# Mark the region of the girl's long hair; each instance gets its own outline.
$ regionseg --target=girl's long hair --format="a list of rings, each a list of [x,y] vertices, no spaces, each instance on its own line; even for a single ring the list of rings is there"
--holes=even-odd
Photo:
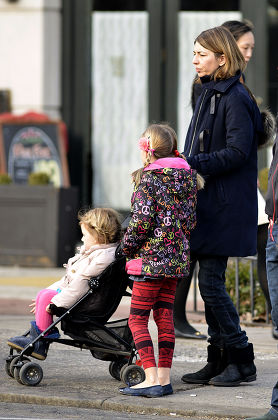
[[[148,138],[150,143],[150,149],[153,149],[153,151],[149,151],[147,155],[146,159],[142,168],[140,168],[132,173],[132,179],[136,186],[140,184],[144,169],[146,167],[149,165],[153,155],[157,159],[161,158],[172,157],[179,157],[185,160],[187,159],[177,151],[177,136],[175,130],[170,126],[166,123],[161,123],[159,124],[151,124],[145,131],[141,136]],[[198,173],[197,178],[197,185],[198,189],[204,188],[204,180]]]

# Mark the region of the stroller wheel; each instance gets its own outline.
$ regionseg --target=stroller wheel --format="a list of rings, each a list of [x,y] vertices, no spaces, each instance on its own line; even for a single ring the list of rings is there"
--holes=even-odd
[[[143,368],[137,365],[133,364],[128,366],[127,366],[122,370],[121,374],[121,378],[124,383],[130,387],[138,384],[144,381],[145,379],[145,373]]]
[[[18,383],[23,384],[20,378],[20,371],[23,366],[24,364],[25,366],[25,364],[30,362],[30,359],[25,358],[22,362],[20,366],[15,366],[14,369],[14,377],[17,381]]]
[[[22,366],[19,372],[19,379],[20,381],[23,385],[34,386],[38,385],[41,381],[43,377],[43,371],[40,365],[36,363],[30,362],[31,363],[27,363]]]
[[[15,378],[15,369],[18,369],[18,367],[16,367],[17,363],[21,360],[22,364],[20,364],[19,368],[21,367],[24,361],[30,361],[30,359],[25,356],[22,357],[24,358],[20,358],[20,356],[16,356],[9,362],[6,361],[6,371],[10,377]]]
[[[10,367],[12,359],[7,359],[5,363],[5,371],[8,376],[13,377],[10,371]],[[14,357],[16,357],[15,355]]]
[[[126,364],[122,366],[120,373],[120,377],[121,381],[123,381],[124,383],[123,378],[123,373],[126,367],[128,367],[128,363],[126,363]]]
[[[121,381],[121,371],[122,367],[126,365],[127,363],[126,359],[122,359],[124,360],[112,361],[109,365],[109,372],[111,376],[115,379],[119,381]]]

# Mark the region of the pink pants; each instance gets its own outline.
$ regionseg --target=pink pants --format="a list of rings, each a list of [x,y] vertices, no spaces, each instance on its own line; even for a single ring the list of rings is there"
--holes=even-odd
[[[55,290],[47,289],[43,289],[37,294],[36,301],[36,307],[35,318],[37,327],[42,331],[43,331],[48,327],[50,326],[53,321],[53,316],[46,311],[46,307],[50,304],[51,300],[58,292]]]

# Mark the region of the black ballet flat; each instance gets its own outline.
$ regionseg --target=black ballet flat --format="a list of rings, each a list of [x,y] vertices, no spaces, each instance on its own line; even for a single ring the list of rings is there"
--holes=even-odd
[[[192,330],[187,330],[181,331],[176,328],[175,329],[175,337],[179,338],[194,339],[199,339],[203,340],[207,339],[207,336],[192,328]]]
[[[167,384],[167,385],[162,386],[163,394],[163,396],[172,395],[173,393],[173,389],[171,384]]]
[[[152,398],[161,397],[167,394],[163,392],[163,387],[159,385],[155,385],[155,386],[146,387],[142,388],[133,388],[129,387],[121,388],[119,389],[120,393],[125,395],[136,396]]]

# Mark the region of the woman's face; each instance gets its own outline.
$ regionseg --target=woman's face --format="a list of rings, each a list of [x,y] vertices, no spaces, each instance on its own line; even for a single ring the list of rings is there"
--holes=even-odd
[[[243,35],[238,39],[237,44],[244,58],[247,64],[252,56],[255,43],[254,36],[252,32],[250,32],[252,31],[248,32]]]
[[[204,76],[213,74],[217,69],[225,63],[225,56],[223,55],[217,58],[213,52],[203,47],[197,42],[194,44],[194,48],[193,55],[194,53],[193,63],[195,67],[197,73],[200,78]]]

